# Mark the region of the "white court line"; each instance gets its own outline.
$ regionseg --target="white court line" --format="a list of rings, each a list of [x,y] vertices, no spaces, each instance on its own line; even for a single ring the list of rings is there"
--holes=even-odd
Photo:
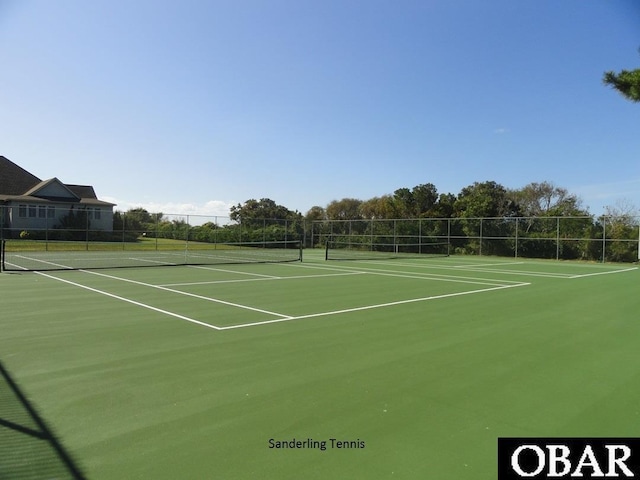
[[[210,267],[199,265],[185,265],[190,268],[201,269],[212,271],[217,271],[227,273],[232,273],[242,275],[261,277],[275,279],[280,278],[277,276],[261,274],[249,272],[245,272],[218,268]]]
[[[612,271],[602,272],[591,273],[585,274],[576,275],[569,277],[567,277],[571,279],[580,278],[599,275],[603,275],[612,274],[630,271],[637,270],[638,270],[638,267],[632,267],[630,268]]]
[[[395,263],[375,261],[367,261],[366,263],[378,265],[390,265],[406,267],[417,267],[427,269],[437,269],[463,271],[483,273],[493,273],[509,275],[519,275],[545,277],[558,278],[570,278],[571,274],[535,272],[519,270],[517,270],[484,269],[474,265],[465,266],[461,265],[453,266],[439,266],[423,264],[418,265],[405,263]],[[436,274],[427,274],[430,275],[438,275]]]
[[[518,261],[520,262],[512,262],[492,263],[482,264],[478,263],[472,264],[455,265],[451,268],[479,268],[488,266],[492,266],[515,265],[521,265],[526,263],[522,261]]]
[[[391,277],[415,279],[438,281],[479,285],[498,286],[504,286],[504,282],[494,281],[470,281],[464,278],[449,275],[427,274],[429,273],[412,275],[401,273],[391,273],[394,271],[385,272],[373,271],[368,273],[372,275],[387,276]]]
[[[182,315],[139,302],[94,288],[47,274],[40,272],[33,272],[39,275],[65,283],[81,288],[125,302],[160,313],[170,316],[196,324],[216,330],[221,330],[221,328],[214,325],[199,321]]]
[[[572,274],[562,273],[556,273],[536,272],[520,270],[509,270],[487,269],[480,269],[476,267],[466,267],[465,270],[471,272],[482,272],[495,273],[503,275],[519,275],[540,277],[557,278],[570,278]]]
[[[343,266],[335,266],[332,270],[343,271],[349,271],[354,270],[360,272],[376,275],[385,276],[426,280],[482,285],[497,286],[502,286],[506,283],[520,284],[521,282],[505,280],[500,280],[472,277],[463,277],[455,275],[447,275],[431,273],[424,273],[418,272],[411,274],[407,272],[383,269],[369,268],[363,267],[359,268]],[[404,264],[392,264],[396,266],[408,266]],[[378,265],[381,263],[371,262],[366,262]],[[389,265],[389,263],[382,263],[382,265]]]
[[[125,282],[162,290],[203,300],[226,305],[239,308],[284,318],[290,318],[290,316],[257,308],[213,298],[181,291],[161,286],[114,276],[87,270],[80,270],[81,272]]]
[[[586,274],[580,274],[576,275],[567,273],[543,273],[526,271],[512,270],[514,271],[502,270],[491,270],[467,269],[470,271],[485,271],[493,273],[498,273],[508,275],[518,275],[535,276],[555,278],[565,278],[569,279],[597,275],[601,275],[624,272],[638,269],[638,267],[631,267],[633,268],[620,269],[603,272],[598,272]]]
[[[530,283],[519,283],[521,284],[506,285],[490,288],[447,294],[425,297],[365,306],[339,310],[291,317],[284,319],[278,319],[227,326],[217,328],[220,330],[227,330],[243,328],[275,323],[327,316],[354,312],[394,306],[404,304],[420,302],[458,296],[480,293],[530,285]]]
[[[530,285],[530,283],[522,283],[496,286],[488,288],[455,293],[438,295],[357,307],[346,309],[295,316],[289,316],[223,301],[157,286],[137,281],[125,279],[91,271],[79,270],[87,273],[159,289],[238,307],[269,314],[269,315],[282,317],[281,318],[256,322],[221,327],[203,322],[172,312],[126,298],[101,290],[40,272],[34,273],[103,295],[186,321],[219,331],[243,328],[287,321],[306,319],[381,308],[404,304],[433,300],[505,289],[510,288]]]
[[[15,255],[16,257],[21,258],[27,260],[38,262],[54,266],[60,268],[64,269],[71,270],[74,268],[65,265],[57,264],[52,262],[39,259],[30,257],[28,257],[21,255]],[[25,268],[14,264],[8,263],[11,265],[15,266],[19,268]]]
[[[293,279],[312,279],[326,277],[348,276],[365,274],[367,272],[346,272],[342,273],[309,275],[302,275],[278,277],[260,278],[227,280],[207,281],[184,283],[164,284],[158,286],[165,287],[189,286],[233,283],[264,281],[286,280]]]
[[[313,269],[322,270],[335,271],[344,272],[344,267],[340,268],[341,267],[326,267],[317,265],[313,265],[300,263],[295,264],[293,263],[288,263],[286,264],[282,264],[290,268],[300,268]],[[353,267],[349,268],[357,273],[367,273]]]

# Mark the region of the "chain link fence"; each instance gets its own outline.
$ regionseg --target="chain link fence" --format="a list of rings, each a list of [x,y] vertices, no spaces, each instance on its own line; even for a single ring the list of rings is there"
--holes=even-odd
[[[147,248],[164,240],[176,240],[182,242],[227,243],[285,241],[300,240],[306,248],[323,248],[328,240],[366,244],[416,245],[447,242],[451,254],[486,255],[564,260],[585,260],[605,262],[637,262],[640,257],[640,216],[514,217],[328,220],[306,222],[302,219],[232,219],[227,216],[215,216],[151,213],[144,211],[112,212],[108,209],[79,209],[75,206],[23,207],[2,205],[0,209],[0,240],[25,240],[47,244],[63,241],[84,244],[87,250],[93,242],[109,243],[112,248],[131,249],[144,243]]]
[[[581,216],[576,217],[427,218],[413,219],[328,220],[312,222],[309,226],[307,247],[322,248],[328,240],[361,244],[424,244],[447,242],[452,254],[486,255],[564,260],[586,260],[604,262],[637,262],[640,258],[640,217]]]

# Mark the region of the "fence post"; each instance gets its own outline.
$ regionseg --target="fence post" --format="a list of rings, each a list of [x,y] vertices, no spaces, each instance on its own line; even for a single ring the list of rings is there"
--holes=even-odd
[[[87,207],[86,206],[84,210],[85,218],[85,248],[87,252],[89,249],[89,211]]]
[[[560,216],[555,219],[557,220],[556,233],[556,260],[559,260],[560,240]]]
[[[397,241],[397,221],[395,218],[393,221],[393,251],[395,251],[397,247],[396,247],[398,242]]]
[[[372,246],[374,242],[374,218],[372,217],[370,221],[370,250],[374,250]]]
[[[8,210],[8,206],[4,205],[0,205],[0,248],[3,248],[4,244],[5,217],[5,210]],[[4,266],[0,264],[0,272],[2,272]],[[3,261],[4,255],[0,252],[0,257]]]
[[[603,229],[602,250],[602,263],[605,263],[606,255],[606,220],[607,216],[603,215]]]
[[[518,236],[519,230],[518,232],[519,223],[519,219],[517,216],[515,219],[516,222],[515,227],[515,250],[514,254],[516,259],[518,258]]]
[[[48,241],[49,221],[49,208],[51,208],[52,207],[48,206],[45,220],[45,245],[47,245]]]

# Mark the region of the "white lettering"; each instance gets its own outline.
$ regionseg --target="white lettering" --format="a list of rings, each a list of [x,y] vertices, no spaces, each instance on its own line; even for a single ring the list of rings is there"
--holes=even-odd
[[[591,446],[587,445],[584,450],[582,455],[575,469],[570,476],[575,477],[583,477],[582,470],[585,466],[593,468],[593,473],[591,476],[592,478],[599,477],[604,477],[604,474],[601,469]]]
[[[607,475],[609,477],[616,477],[620,476],[616,472],[616,464],[625,477],[634,477],[634,473],[623,463],[631,456],[631,449],[625,445],[606,445],[608,452],[608,457],[609,469]],[[616,450],[620,450],[623,452],[620,458],[616,458]]]
[[[571,463],[568,458],[571,450],[565,445],[546,445],[549,452],[549,477],[561,477],[568,474],[571,468]],[[560,462],[563,467],[562,471],[558,472],[557,467]],[[561,451],[561,454],[557,453]]]
[[[511,465],[513,469],[516,473],[522,477],[533,477],[537,475],[542,472],[545,467],[545,454],[543,450],[539,447],[535,445],[520,445],[514,452],[511,457]],[[518,458],[521,452],[526,449],[531,450],[535,452],[538,458],[538,467],[532,472],[526,472],[519,466]]]

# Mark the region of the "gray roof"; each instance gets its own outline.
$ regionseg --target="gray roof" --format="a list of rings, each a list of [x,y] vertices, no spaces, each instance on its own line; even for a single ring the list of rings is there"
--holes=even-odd
[[[55,178],[43,181],[34,175],[9,160],[5,156],[0,156],[0,201],[19,201],[32,202],[53,201],[78,202],[82,204],[109,206],[114,206],[113,203],[102,201],[98,199],[92,186],[82,185],[64,184]],[[46,185],[54,181],[60,183],[69,191],[70,195],[68,198],[48,198],[37,195],[37,192]]]
[[[5,156],[0,156],[0,194],[9,195],[22,195],[42,181],[40,179],[9,160]]]

